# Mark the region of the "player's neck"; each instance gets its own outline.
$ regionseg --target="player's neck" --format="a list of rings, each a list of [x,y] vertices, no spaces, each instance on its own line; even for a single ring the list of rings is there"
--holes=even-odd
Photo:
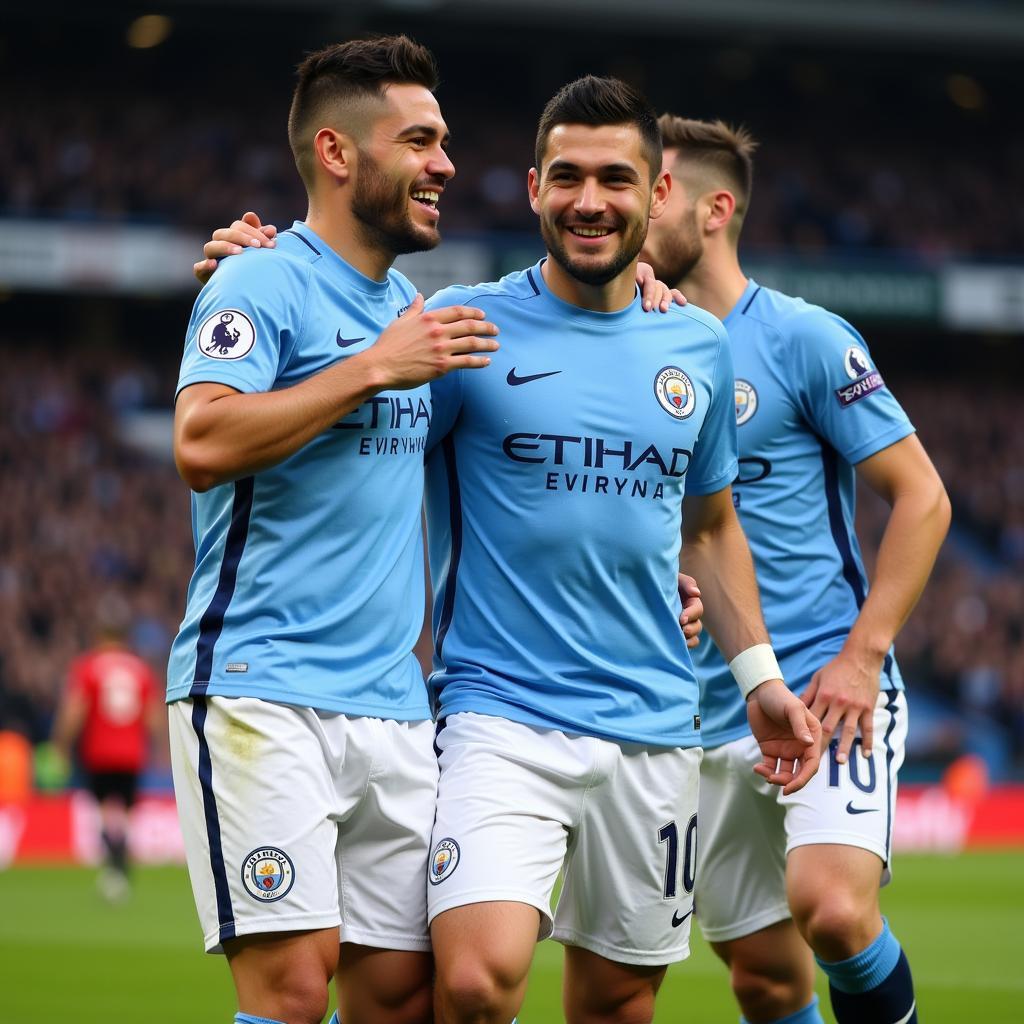
[[[741,268],[734,250],[715,252],[709,248],[695,267],[676,285],[689,301],[711,313],[722,320],[730,313],[744,292],[748,281]]]
[[[555,296],[572,305],[597,312],[616,312],[630,305],[636,294],[636,261],[611,281],[601,285],[594,285],[581,282],[565,271],[549,254],[541,268],[541,272],[547,286]]]
[[[311,202],[304,222],[348,264],[364,275],[376,281],[384,281],[396,255],[389,250],[367,242],[364,237],[365,233],[350,210],[346,208],[329,209],[324,206]]]

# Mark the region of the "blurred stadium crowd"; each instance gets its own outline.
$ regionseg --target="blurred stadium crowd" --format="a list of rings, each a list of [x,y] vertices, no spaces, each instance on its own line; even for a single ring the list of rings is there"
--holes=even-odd
[[[266,217],[289,220],[305,207],[305,197],[283,139],[285,116],[280,94],[253,99],[243,108],[221,109],[214,103],[184,110],[168,97],[137,96],[126,102],[114,94],[83,97],[65,93],[0,108],[0,136],[12,142],[0,149],[0,216],[145,221],[210,228],[239,211],[239,195]],[[813,139],[784,121],[767,132],[757,163],[755,198],[745,229],[746,244],[814,252],[826,247],[843,250],[885,250],[930,257],[1024,251],[1024,204],[1007,202],[1004,191],[990,187],[993,181],[1014,182],[1024,178],[1024,140],[1007,133],[998,145],[981,148],[900,136],[866,147],[859,132],[836,131],[836,125],[818,125]],[[524,198],[532,144],[531,119],[518,109],[512,117],[495,110],[479,111],[455,94],[446,100],[446,115],[454,130],[453,152],[459,173],[442,206],[446,230],[534,230],[533,216]]]
[[[132,644],[162,674],[170,641],[177,628],[193,558],[186,488],[169,462],[141,451],[133,441],[132,416],[143,409],[168,407],[176,367],[171,359],[142,361],[136,356],[114,348],[67,349],[46,355],[38,348],[4,346],[0,399],[4,412],[0,428],[0,663],[0,719],[21,726],[37,741],[45,738],[69,661],[90,643],[100,622],[124,624]],[[979,715],[1009,731],[1015,759],[1024,760],[1024,593],[1018,578],[1024,567],[1024,476],[1018,455],[1024,447],[1024,427],[1009,389],[984,395],[973,418],[952,420],[946,413],[957,401],[957,386],[913,383],[896,388],[947,483],[956,512],[956,526],[925,595],[899,639],[897,653],[912,692],[932,694],[962,712]],[[883,507],[873,499],[861,502],[861,531],[868,557],[884,523]],[[946,737],[953,748],[959,736]]]

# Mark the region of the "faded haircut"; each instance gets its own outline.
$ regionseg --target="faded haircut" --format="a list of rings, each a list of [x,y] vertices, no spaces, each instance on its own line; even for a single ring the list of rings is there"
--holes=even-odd
[[[536,169],[541,169],[549,135],[556,126],[566,124],[579,124],[597,127],[602,126],[633,125],[640,132],[642,153],[650,168],[651,183],[660,175],[662,159],[662,144],[655,112],[646,99],[637,89],[619,79],[589,75],[567,84],[547,103],[539,121],[535,147]]]
[[[727,188],[735,196],[737,220],[740,224],[749,206],[753,181],[753,154],[758,144],[748,130],[742,127],[733,127],[720,120],[708,121],[689,119],[665,113],[658,120],[663,148],[677,150],[677,161],[693,165],[712,187]]]
[[[326,47],[307,56],[297,68],[298,81],[294,91],[288,121],[288,138],[298,170],[308,190],[312,187],[314,163],[312,140],[327,120],[358,134],[367,106],[383,100],[386,87],[393,84],[420,84],[433,93],[440,82],[437,65],[432,52],[405,35],[351,40]]]

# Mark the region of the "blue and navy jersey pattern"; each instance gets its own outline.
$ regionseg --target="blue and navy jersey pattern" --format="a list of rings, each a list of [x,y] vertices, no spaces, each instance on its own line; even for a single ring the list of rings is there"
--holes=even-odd
[[[172,648],[168,673],[168,701],[201,694],[254,697],[350,714],[409,720],[429,718],[430,708],[424,680],[412,653],[423,617],[421,510],[424,453],[430,420],[430,389],[380,392],[277,466],[191,496],[196,562],[188,592],[185,616]],[[291,386],[369,347],[412,299],[416,291],[402,275],[392,271],[384,281],[370,280],[344,261],[305,225],[297,221],[272,250],[252,250],[226,260],[198,297],[187,333],[177,391],[200,382],[222,383],[244,393],[270,392]]]
[[[466,304],[482,308],[502,332],[490,367],[451,374],[432,385],[434,412],[427,465],[429,552],[435,599],[436,668],[430,679],[441,716],[464,711],[495,715],[542,728],[659,746],[699,746],[697,682],[678,622],[677,575],[683,495],[713,493],[727,486],[736,475],[732,364],[724,330],[714,317],[689,305],[661,315],[643,312],[638,298],[620,312],[598,313],[567,304],[549,291],[540,264],[495,283],[443,290],[428,305]]]
[[[911,434],[914,429],[875,367],[863,337],[843,319],[820,308],[751,282],[725,322],[730,338],[736,377],[735,393],[740,468],[733,486],[734,500],[753,555],[765,621],[787,682],[798,694],[806,688],[815,672],[838,654],[866,596],[867,582],[853,525],[855,508],[855,465]],[[701,684],[702,735],[705,747],[718,746],[748,733],[744,702],[721,655],[706,633],[693,657]],[[882,689],[901,689],[903,684],[891,650],[880,678]]]

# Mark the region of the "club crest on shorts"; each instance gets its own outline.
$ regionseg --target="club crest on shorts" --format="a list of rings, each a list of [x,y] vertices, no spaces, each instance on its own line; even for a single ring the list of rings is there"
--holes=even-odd
[[[654,382],[654,392],[659,403],[673,418],[681,420],[689,417],[694,412],[696,396],[694,388],[689,378],[683,370],[674,366],[668,366],[659,371]]]
[[[241,873],[242,880],[248,894],[259,902],[273,902],[286,896],[294,883],[294,867],[290,858],[281,850],[271,847],[263,847],[252,851],[245,860]]]
[[[429,870],[429,880],[431,884],[436,885],[442,882],[453,873],[457,866],[460,858],[460,849],[458,844],[454,839],[446,838],[437,842],[432,855]]]
[[[196,344],[202,354],[211,358],[225,360],[236,360],[244,357],[250,353],[254,346],[256,337],[255,329],[250,319],[238,309],[222,309],[213,314],[202,324],[197,335]]]
[[[753,385],[743,379],[735,379],[735,403],[736,421],[738,426],[744,424],[752,418],[758,408],[758,395]]]
[[[846,351],[844,358],[844,365],[846,373],[850,379],[856,379],[869,372],[872,368],[869,360],[865,352],[859,346],[851,346]]]

